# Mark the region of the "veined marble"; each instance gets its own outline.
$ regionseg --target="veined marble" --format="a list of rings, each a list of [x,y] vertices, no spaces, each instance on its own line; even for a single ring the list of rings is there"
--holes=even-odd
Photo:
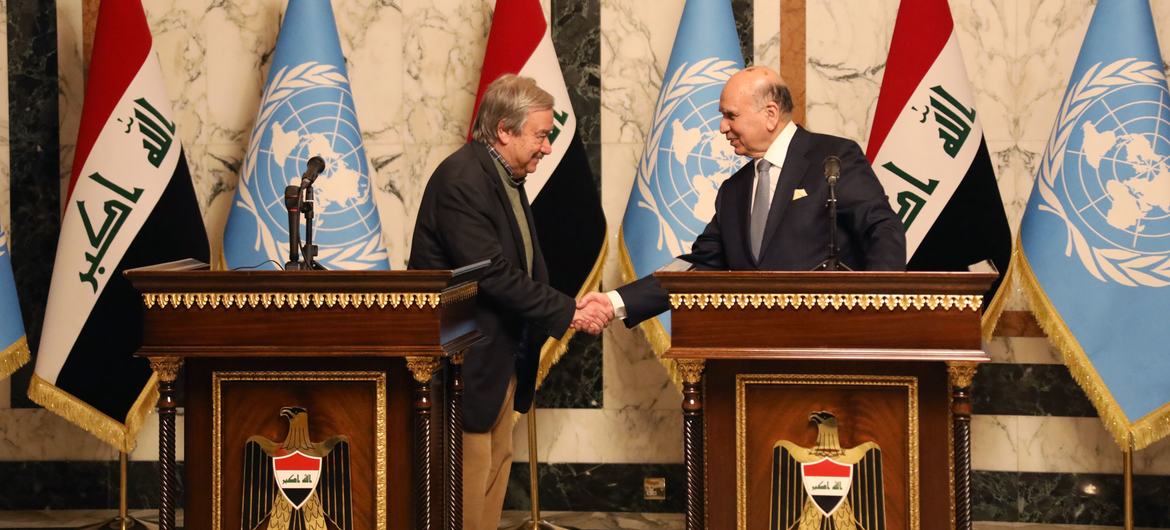
[[[998,337],[984,343],[984,349],[991,357],[992,363],[1039,364],[1058,364],[1062,362],[1058,353],[1054,350],[1046,338],[1020,337]]]
[[[766,66],[775,70],[779,70],[780,58],[780,37],[779,39],[781,13],[779,0],[758,0],[753,3],[753,56],[752,64]]]
[[[603,409],[538,409],[536,419],[538,438],[537,446],[538,462],[611,464],[618,463],[679,463],[683,462],[682,447],[682,415],[676,404],[675,410]],[[514,430],[514,461],[527,462],[529,458],[527,439],[527,416],[521,416]]]
[[[1122,452],[1097,418],[1025,416],[976,415],[972,419],[972,469],[983,471],[997,471],[1035,473],[1093,473],[1120,474],[1122,470]],[[1138,475],[1170,475],[1170,439],[1165,439],[1134,455],[1134,472]]]
[[[0,409],[0,461],[105,461],[118,459],[118,451],[55,414],[43,409]],[[136,449],[129,456],[130,460],[156,462],[158,458],[158,417],[153,413],[147,416],[144,426],[139,433]],[[181,462],[184,458],[184,417],[181,413],[176,419],[176,459]]]

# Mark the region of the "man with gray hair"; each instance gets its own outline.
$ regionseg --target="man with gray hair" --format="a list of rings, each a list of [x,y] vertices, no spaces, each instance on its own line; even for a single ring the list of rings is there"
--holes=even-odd
[[[532,402],[541,346],[549,336],[561,337],[570,326],[596,335],[609,318],[594,307],[578,310],[573,299],[551,287],[523,184],[526,176],[535,170],[542,157],[551,152],[549,136],[553,130],[553,97],[529,78],[507,74],[490,83],[483,95],[472,132],[473,140],[445,159],[432,174],[424,192],[413,235],[409,269],[453,269],[485,260],[491,261],[478,282],[476,322],[485,339],[472,347],[464,359],[463,442],[463,528],[467,530],[496,529],[499,523],[512,459],[512,410],[526,413]]]

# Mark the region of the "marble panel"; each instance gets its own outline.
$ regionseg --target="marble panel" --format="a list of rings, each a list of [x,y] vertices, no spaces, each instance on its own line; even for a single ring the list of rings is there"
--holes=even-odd
[[[404,125],[404,142],[408,144],[462,143],[466,136],[483,59],[493,2],[489,0],[410,0],[402,4],[403,82],[403,97],[402,114],[396,119]]]
[[[663,76],[671,51],[684,4],[683,0],[663,0],[652,2],[633,0],[601,0],[601,43],[600,60],[601,82],[601,142],[607,145],[617,143],[642,145],[646,138]]]
[[[1121,474],[1122,470],[1123,455],[1119,447],[1098,418],[1041,417],[1037,416],[1030,417],[1018,416],[1019,436],[1018,452],[1019,472],[1101,473]],[[1170,439],[1164,439],[1134,454],[1134,472],[1138,475],[1151,475],[1170,476]]]
[[[585,512],[620,512],[679,513],[685,510],[685,468],[680,464],[542,464],[537,467],[541,509]],[[509,485],[503,508],[510,510],[524,509],[530,506],[530,480],[529,465],[514,462],[509,479]],[[664,478],[666,482],[666,500],[649,500],[644,498],[644,480],[647,476]]]
[[[0,409],[0,461],[109,461],[118,459],[118,452],[73,424],[44,409]],[[130,460],[150,462],[158,459],[158,419],[153,413],[146,418],[144,426],[139,433],[136,449],[129,455]],[[176,458],[181,461],[184,457],[184,418],[181,413],[176,420]]]
[[[1018,104],[1015,87],[1020,77],[1013,67],[1018,63],[1015,46],[1018,30],[1016,12],[1018,3],[1008,0],[965,0],[952,2],[950,6],[969,81],[975,96],[975,106],[989,146],[992,141],[1018,139],[1018,130],[1013,128],[1012,118],[1018,115]]]
[[[754,40],[754,0],[731,0],[733,15],[740,44],[742,57],[743,55],[744,64],[753,64]]]
[[[551,28],[553,40],[577,120],[577,133],[587,146],[601,141],[600,95],[601,91],[600,61],[601,47],[601,0],[556,0],[551,3]],[[600,167],[592,167],[595,177],[600,181]]]
[[[1015,472],[981,471],[972,471],[971,478],[971,496],[972,500],[971,513],[972,521],[998,521],[1013,522],[1018,520],[1019,502],[1020,495],[1019,488],[1019,474]]]
[[[1085,525],[1045,524],[1018,523],[1014,522],[1009,523],[974,521],[973,526],[974,530],[1084,530],[1115,530],[1119,527],[1111,526]],[[1149,530],[1149,527],[1134,527],[1138,530]]]
[[[38,344],[59,226],[60,193],[59,88],[57,41],[57,14],[55,2],[9,2],[6,7],[8,57],[9,125],[11,221],[9,242],[14,273],[29,344]],[[22,407],[32,406],[22,390],[28,387],[32,364],[12,376],[12,405]]]
[[[780,1],[756,1],[752,3],[753,15],[753,26],[752,39],[753,45],[752,64],[766,66],[775,70],[779,70],[780,62]]]
[[[0,477],[21,477],[21,480],[8,480],[0,482],[0,510],[43,510],[108,509],[117,508],[119,500],[119,464],[115,461],[92,462],[58,461],[36,462],[0,462]],[[131,462],[128,466],[128,507],[132,509],[157,508],[159,502],[158,465],[154,462]],[[179,485],[178,506],[182,505],[184,496]],[[179,463],[177,473],[182,477],[183,465]]]
[[[897,9],[897,2],[892,0],[810,0],[806,9],[807,17],[806,126],[813,131],[841,136],[855,140],[865,147],[885,65]]]
[[[1018,471],[1019,464],[1017,455],[1020,443],[1019,426],[1019,416],[973,415],[971,419],[971,465],[973,470],[1011,472]]]
[[[1025,522],[1076,524],[1117,525],[1122,523],[1121,507],[1123,494],[1121,475],[1035,473],[1019,475],[1019,512],[1017,520]],[[1135,518],[1141,501],[1145,496],[1145,492],[1135,488]],[[1149,525],[1149,521],[1140,521],[1144,525]]]
[[[658,513],[571,512],[541,511],[541,519],[562,527],[583,530],[616,530],[620,529],[639,530],[675,530],[685,528],[684,514]],[[531,512],[527,510],[505,510],[500,528],[518,528],[523,522],[531,519]]]
[[[993,363],[987,363],[980,367],[973,382],[972,402],[974,414],[989,414],[1051,416],[1096,417],[1096,411],[1072,378],[1065,366],[1057,364],[1024,365]]]
[[[1014,238],[1018,235],[1019,224],[1025,210],[1032,188],[1040,157],[1045,147],[1045,142],[1030,140],[1015,141],[1011,140],[987,140],[990,157],[994,166],[1001,198],[1004,202],[1004,207],[1008,222]]]
[[[1087,0],[1036,0],[1029,2],[1012,2],[1017,11],[1017,19],[1015,64],[1010,67],[1018,78],[1011,88],[1015,93],[1016,104],[1007,118],[1013,122],[1011,140],[1046,142],[1055,120],[1060,101],[1063,97],[1092,12],[1092,4]]]
[[[602,338],[578,332],[571,340],[568,347],[557,364],[553,365],[537,392],[535,401],[539,407],[549,409],[570,409],[599,408],[603,407],[602,366],[603,359],[602,346],[603,342]]]
[[[992,363],[1037,364],[1062,364],[1059,353],[1054,350],[1047,338],[1023,337],[997,337],[992,340],[984,343],[984,349],[991,357]]]
[[[674,411],[606,408],[598,410],[566,409],[538,409],[537,418],[538,462],[569,463],[633,464],[641,463],[673,464],[682,462],[682,420],[681,409]],[[527,462],[529,458],[526,418],[522,415],[514,430],[514,461]]]

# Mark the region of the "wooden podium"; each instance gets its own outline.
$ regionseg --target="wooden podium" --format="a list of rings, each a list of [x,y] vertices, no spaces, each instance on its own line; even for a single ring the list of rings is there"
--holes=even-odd
[[[142,356],[148,357],[159,384],[161,489],[160,529],[173,529],[176,503],[175,452],[176,379],[185,364],[185,528],[217,530],[267,528],[265,520],[277,502],[314,509],[309,495],[298,497],[295,483],[264,455],[257,437],[288,445],[298,414],[314,448],[323,454],[331,446],[309,491],[316,491],[318,514],[323,504],[329,529],[457,529],[461,524],[461,365],[463,352],[480,338],[474,322],[477,268],[446,271],[344,272],[316,271],[209,271],[204,264],[189,260],[127,271],[126,275],[143,296],[144,311]]]
[[[741,529],[790,528],[803,516],[811,520],[844,516],[847,508],[858,518],[869,517],[865,529],[907,530],[970,529],[970,384],[978,363],[990,360],[981,348],[980,321],[982,298],[996,275],[975,273],[753,272],[663,272],[655,274],[670,293],[672,312],[671,346],[664,357],[676,360],[683,380],[684,454],[687,476],[686,529]],[[826,456],[834,461],[812,465]]]

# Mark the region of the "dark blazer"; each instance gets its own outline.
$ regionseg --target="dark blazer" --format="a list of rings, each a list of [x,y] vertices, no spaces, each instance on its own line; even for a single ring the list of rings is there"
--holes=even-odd
[[[519,412],[527,411],[532,402],[541,346],[549,336],[560,336],[568,329],[575,311],[575,300],[548,286],[548,274],[541,252],[527,197],[520,189],[533,247],[533,270],[529,276],[519,226],[491,156],[483,144],[471,141],[442,162],[432,174],[424,192],[414,230],[409,269],[452,269],[484,260],[491,260],[478,283],[476,322],[485,339],[472,347],[464,359],[464,430],[471,432],[488,432],[498,415],[510,379],[514,373],[517,378],[514,407]]]
[[[811,132],[798,128],[789,146],[769,211],[759,261],[753,258],[749,239],[752,188],[755,177],[755,163],[747,164],[723,183],[717,194],[715,215],[694,243],[690,254],[678,257],[700,270],[750,270],[795,271],[812,270],[827,257],[829,244],[828,185],[824,176],[823,163],[826,157],[834,154],[841,159],[841,175],[837,185],[838,211],[837,241],[840,260],[852,270],[904,270],[906,265],[906,245],[903,225],[891,208],[881,185],[858,145],[849,139]],[[633,326],[668,309],[668,295],[651,274],[616,290],[627,307],[626,326]],[[807,195],[800,197],[794,195],[799,188]]]

